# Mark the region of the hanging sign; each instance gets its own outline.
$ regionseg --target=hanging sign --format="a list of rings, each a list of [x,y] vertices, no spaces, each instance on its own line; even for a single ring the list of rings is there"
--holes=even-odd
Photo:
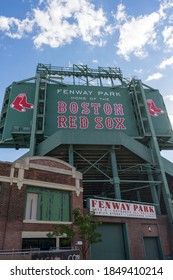
[[[94,199],[90,199],[90,212],[95,212],[93,213],[97,216],[107,216],[126,217],[139,218],[152,219],[156,219],[156,216],[155,207],[151,205],[135,204],[136,203],[121,202],[104,200]]]

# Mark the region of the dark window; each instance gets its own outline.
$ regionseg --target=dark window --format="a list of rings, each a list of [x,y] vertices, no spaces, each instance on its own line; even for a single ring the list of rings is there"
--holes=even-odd
[[[56,238],[23,238],[22,241],[22,249],[37,249],[39,248],[40,250],[44,250],[46,251],[56,247]]]

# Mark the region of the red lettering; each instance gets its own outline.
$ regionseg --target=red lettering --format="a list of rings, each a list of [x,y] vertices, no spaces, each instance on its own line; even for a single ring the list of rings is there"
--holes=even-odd
[[[103,126],[102,122],[103,118],[101,117],[96,117],[95,120],[96,124],[95,128],[98,129],[103,129],[104,126]]]
[[[81,116],[79,117],[80,121],[80,128],[83,129],[87,129],[89,125],[89,122],[87,117]]]
[[[91,200],[91,206],[94,207],[97,205],[97,200]]]
[[[112,202],[113,209],[119,209],[120,207],[120,203],[114,202]]]
[[[121,104],[113,104],[114,108],[115,115],[124,115],[123,109],[123,105]]]
[[[149,206],[149,211],[153,213],[154,213],[154,210],[152,206]]]
[[[94,114],[97,115],[99,114],[98,108],[100,107],[100,103],[91,103],[91,107],[95,108],[94,109]]]
[[[148,212],[149,210],[148,211],[148,206],[144,206],[144,212]]]
[[[110,202],[106,201],[105,204],[106,204],[106,208],[110,209],[111,207]]]
[[[104,202],[100,200],[98,201],[99,207],[100,208],[104,208]]]
[[[83,103],[82,101],[81,106],[83,109],[81,113],[84,114],[89,114],[90,113],[90,109],[88,108],[89,104],[90,103],[84,102]]]
[[[122,202],[121,209],[122,210],[126,210],[126,208],[124,204]]]
[[[109,103],[105,103],[103,107],[104,112],[107,116],[108,115],[112,114],[112,108],[110,104]]]
[[[76,122],[77,117],[75,116],[69,116],[69,128],[77,128],[77,126],[75,122]]]
[[[138,210],[138,205],[134,205],[133,208],[134,206],[134,211]]]
[[[125,125],[123,123],[125,119],[126,118],[115,118],[113,119],[117,122],[116,123],[115,129],[126,129]]]
[[[112,118],[108,117],[105,119],[105,124],[108,129],[112,129],[114,127],[114,123]]]
[[[67,109],[66,110],[67,104],[65,102],[61,101],[59,101],[58,104],[58,113],[66,113]]]
[[[125,204],[127,208],[127,210],[130,210],[130,205],[129,204]]]
[[[69,107],[70,111],[72,114],[76,114],[78,111],[78,106],[77,102],[71,102]]]
[[[58,116],[58,128],[67,128],[67,127],[66,123],[67,119],[65,116]]]

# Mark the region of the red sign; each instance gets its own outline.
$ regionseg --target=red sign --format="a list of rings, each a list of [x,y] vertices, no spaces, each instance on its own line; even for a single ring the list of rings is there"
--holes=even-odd
[[[90,211],[99,216],[107,216],[126,217],[140,218],[151,219],[156,219],[156,216],[155,207],[150,205],[134,204],[135,203],[121,202],[104,200],[94,199],[90,199]]]

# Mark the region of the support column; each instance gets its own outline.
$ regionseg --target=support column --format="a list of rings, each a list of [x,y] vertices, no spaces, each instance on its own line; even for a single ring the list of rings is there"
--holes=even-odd
[[[156,189],[155,184],[150,181],[154,181],[154,180],[151,168],[148,165],[147,170],[148,176],[148,180],[151,182],[149,183],[152,196],[153,203],[155,204],[156,212],[156,213],[160,215],[161,214],[159,201]]]
[[[141,202],[141,200],[140,191],[137,191],[136,193],[137,197],[137,201],[140,202]]]
[[[114,146],[112,146],[111,155],[111,162],[112,168],[113,180],[114,188],[115,198],[120,199],[121,199],[120,185],[120,181],[118,175],[117,164],[115,150]]]
[[[71,143],[69,146],[69,165],[70,163],[73,167],[74,165],[74,157],[73,146]]]
[[[149,143],[149,147],[153,156],[153,165],[158,166],[160,173],[158,176],[159,180],[162,181],[161,187],[164,201],[168,217],[171,224],[173,225],[173,209],[172,204],[169,187],[168,185],[166,176],[163,163],[162,158],[160,154],[160,150],[155,131],[149,111],[147,106],[146,95],[141,81],[139,79],[136,84],[134,86],[139,99],[142,99],[139,101],[144,103],[143,104],[145,108],[145,112],[147,119],[147,123],[148,125],[147,130],[151,135]]]
[[[33,114],[32,125],[30,141],[30,146],[29,153],[28,151],[29,156],[33,156],[35,155],[36,141],[36,137],[37,121],[37,114],[38,106],[39,92],[40,78],[40,74],[37,74],[36,81],[35,97],[34,102],[34,107]]]

